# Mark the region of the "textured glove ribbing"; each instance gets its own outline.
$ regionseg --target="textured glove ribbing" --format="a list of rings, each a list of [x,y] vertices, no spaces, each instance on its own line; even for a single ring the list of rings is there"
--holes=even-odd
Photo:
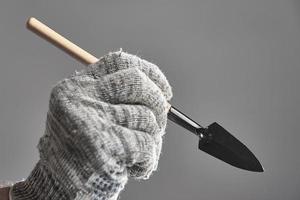
[[[97,63],[90,65],[85,69],[72,75],[56,84],[51,92],[47,116],[45,133],[41,138],[38,145],[40,159],[27,179],[23,182],[15,184],[12,191],[13,199],[18,200],[34,199],[53,200],[68,200],[72,199],[81,200],[109,200],[116,199],[119,193],[124,187],[129,177],[141,179],[147,179],[156,168],[161,150],[162,140],[167,123],[168,101],[172,96],[171,88],[166,78],[156,65],[129,54],[119,51],[107,55],[101,58]]]

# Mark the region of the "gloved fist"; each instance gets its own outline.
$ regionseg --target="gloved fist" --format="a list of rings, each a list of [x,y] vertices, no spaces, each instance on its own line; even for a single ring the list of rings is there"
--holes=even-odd
[[[73,145],[86,146],[89,148],[93,147],[95,151],[93,153],[101,159],[92,160],[99,165],[107,163],[107,159],[113,159],[120,163],[124,162],[132,177],[141,178],[146,178],[156,169],[161,147],[161,138],[164,133],[167,121],[168,104],[167,102],[172,96],[171,88],[166,78],[157,66],[135,56],[119,51],[105,56],[96,63],[89,66],[84,70],[75,74],[59,83],[52,91],[51,100],[51,108],[52,112],[60,114],[61,110],[64,110],[64,119],[66,120],[68,136],[73,141]],[[76,133],[71,134],[75,129]]]
[[[101,199],[109,199],[119,193],[127,181],[127,177],[147,179],[157,167],[162,143],[162,137],[165,132],[169,107],[168,101],[172,98],[171,88],[165,76],[156,65],[129,54],[119,51],[104,56],[97,62],[59,82],[51,91],[45,134],[40,140],[38,147],[40,154],[40,160],[36,168],[28,179],[27,184],[35,183],[35,174],[40,174],[51,179],[53,183],[64,185],[60,192],[60,200],[64,195],[66,199],[89,199],[97,197]],[[43,199],[56,199],[52,197],[43,197]]]

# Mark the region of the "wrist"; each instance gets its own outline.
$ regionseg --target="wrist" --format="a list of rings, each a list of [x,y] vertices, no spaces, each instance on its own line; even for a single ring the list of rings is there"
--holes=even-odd
[[[71,199],[69,191],[62,185],[48,168],[48,167],[44,165],[39,161],[35,166],[26,180],[17,183],[12,186],[11,192],[11,196],[13,200],[41,199],[45,200],[52,199]]]
[[[60,169],[60,173],[58,168],[54,169],[44,162],[40,160],[36,165],[26,180],[17,183],[12,186],[11,192],[12,200],[81,200],[100,199],[111,200],[116,198],[124,187],[127,181],[127,174],[117,177],[113,177],[105,172],[106,170],[99,169],[96,173],[95,170],[87,169],[87,166],[82,167],[86,169],[84,176],[81,169],[81,173],[73,171],[75,169]]]
[[[3,187],[5,188],[0,188],[0,199],[3,200],[9,200],[9,193],[10,187]]]

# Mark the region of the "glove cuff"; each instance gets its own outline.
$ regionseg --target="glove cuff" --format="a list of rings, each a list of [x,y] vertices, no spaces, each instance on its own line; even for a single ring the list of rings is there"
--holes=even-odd
[[[24,181],[16,183],[12,187],[11,194],[12,200],[29,200],[29,199],[33,200],[42,199],[46,200],[55,199],[59,199],[63,200],[72,199],[70,193],[75,188],[64,188],[69,185],[62,184],[56,178],[49,168],[46,166],[40,161],[39,161],[31,172],[27,179]]]
[[[85,180],[79,180],[75,184],[71,178],[76,180],[79,177],[68,177],[73,175],[68,174],[64,176],[60,175],[49,168],[46,163],[41,160],[40,159],[26,180],[19,182],[15,184],[11,187],[11,199],[14,200],[92,200],[112,200],[117,198],[119,194],[124,188],[127,181],[127,176],[117,180],[114,179],[104,171],[98,172],[94,172]]]

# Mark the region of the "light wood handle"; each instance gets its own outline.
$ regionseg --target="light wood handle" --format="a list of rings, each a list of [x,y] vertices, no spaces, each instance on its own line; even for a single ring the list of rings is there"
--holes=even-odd
[[[34,32],[38,35],[45,39],[70,55],[75,58],[82,63],[86,65],[88,65],[94,63],[98,61],[98,58],[97,58],[81,48],[70,41],[53,30],[35,18],[32,17],[28,19],[27,24],[27,28]]]

